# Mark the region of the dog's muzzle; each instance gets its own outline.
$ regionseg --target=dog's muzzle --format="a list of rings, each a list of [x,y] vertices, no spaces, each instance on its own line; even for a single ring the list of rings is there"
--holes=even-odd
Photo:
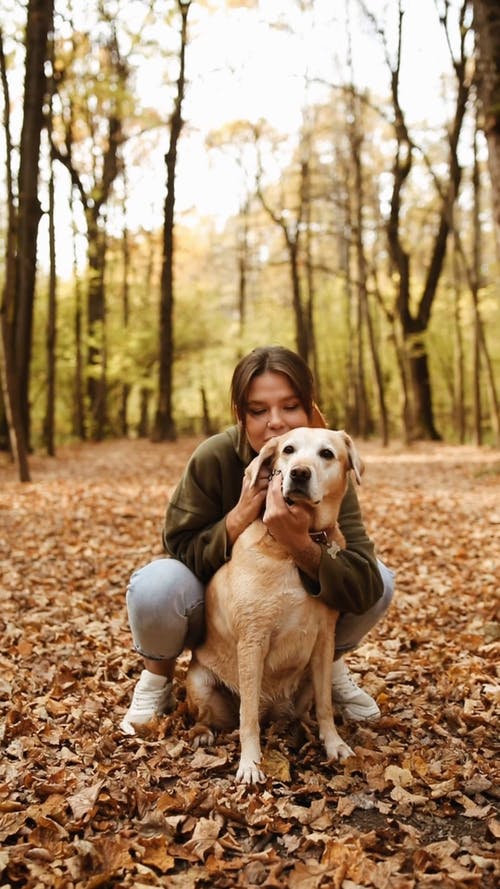
[[[312,475],[310,468],[305,466],[296,466],[291,469],[286,478],[283,487],[283,493],[285,498],[289,504],[295,501],[304,500],[310,501],[310,486]]]

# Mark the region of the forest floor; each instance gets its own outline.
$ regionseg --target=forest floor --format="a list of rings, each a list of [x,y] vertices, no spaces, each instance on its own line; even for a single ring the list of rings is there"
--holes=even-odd
[[[356,753],[342,765],[327,765],[315,734],[289,726],[272,726],[264,736],[267,784],[255,788],[234,783],[238,749],[237,734],[218,738],[214,749],[192,751],[182,685],[188,657],[181,659],[176,678],[179,707],[141,736],[123,736],[118,727],[141,667],[132,649],[123,600],[128,578],[135,568],[161,554],[160,533],[166,502],[196,441],[191,439],[163,445],[126,441],[62,447],[56,459],[32,457],[32,484],[19,484],[13,467],[0,457],[0,712],[2,716],[0,778],[0,886],[68,889],[168,887],[187,889],[259,886],[271,889],[335,889],[492,888],[498,885],[500,820],[498,815],[499,665],[500,454],[495,450],[434,444],[384,449],[369,443],[359,446],[367,466],[359,493],[366,524],[382,558],[397,572],[397,593],[389,614],[348,661],[352,670],[379,702],[382,718],[366,725],[339,724],[340,732]]]

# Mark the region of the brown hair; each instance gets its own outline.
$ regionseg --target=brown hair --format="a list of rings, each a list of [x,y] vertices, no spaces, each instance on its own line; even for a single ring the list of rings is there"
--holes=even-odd
[[[247,399],[250,386],[254,378],[266,372],[280,373],[287,376],[291,385],[308,417],[313,419],[314,411],[314,381],[312,373],[305,361],[296,353],[287,348],[278,345],[258,347],[254,349],[240,360],[233,373],[230,390],[232,410],[236,418],[244,424],[247,410]]]

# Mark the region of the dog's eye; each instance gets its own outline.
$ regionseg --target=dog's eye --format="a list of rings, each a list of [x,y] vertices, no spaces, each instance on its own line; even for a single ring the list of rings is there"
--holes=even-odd
[[[293,445],[289,444],[283,447],[283,453],[290,454],[294,453],[295,449]]]
[[[319,454],[321,458],[329,461],[335,459],[335,454],[332,450],[328,448],[323,448],[319,453]]]

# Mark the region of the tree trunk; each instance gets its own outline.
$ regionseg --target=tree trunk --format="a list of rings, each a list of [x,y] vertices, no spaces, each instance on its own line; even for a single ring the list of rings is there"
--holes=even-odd
[[[83,366],[82,307],[82,290],[76,252],[76,243],[75,239],[76,231],[73,231],[73,264],[74,298],[75,302],[74,311],[75,368],[74,387],[73,432],[83,442],[86,438],[84,398]]]
[[[499,404],[493,368],[487,345],[479,302],[479,293],[481,285],[481,197],[479,165],[477,154],[476,136],[474,138],[474,145],[473,188],[474,192],[473,213],[473,266],[471,278],[471,294],[473,303],[474,323],[474,396],[475,440],[477,444],[482,444],[483,437],[482,430],[481,366],[484,362],[490,403],[491,426],[497,445],[500,438]]]
[[[129,290],[130,256],[129,237],[126,223],[123,228],[122,239],[123,271],[122,288],[122,320],[125,342],[128,338],[129,316],[130,312],[129,307]],[[130,392],[130,385],[127,378],[121,385],[119,418],[120,422],[120,432],[123,437],[127,437],[129,432],[128,425],[128,404]],[[125,210],[127,191],[127,184],[125,179],[125,194],[123,203],[124,215],[125,218]]]
[[[249,218],[250,202],[248,196],[241,205],[238,217],[237,242],[238,289],[239,342],[242,342],[244,338],[246,322],[248,279],[249,257]]]
[[[15,313],[16,238],[17,219],[14,198],[12,163],[13,152],[10,131],[10,96],[2,34],[0,29],[0,67],[4,104],[4,125],[6,149],[5,156],[7,195],[7,219],[6,245],[5,278],[1,304],[0,369],[0,377],[2,388],[3,411],[8,441],[12,457],[17,462],[21,481],[29,481],[29,471],[23,430],[21,424],[13,348]]]
[[[149,434],[149,405],[151,397],[151,390],[143,385],[140,390],[139,399],[139,412],[138,435],[141,438],[146,438]]]
[[[295,239],[287,239],[290,264],[290,270],[292,293],[292,301],[294,312],[296,335],[296,350],[306,363],[309,361],[310,345],[310,340],[306,317],[302,303],[302,297],[299,267],[299,232],[297,227],[297,235]]]
[[[310,160],[311,144],[309,129],[303,140],[302,184],[301,197],[305,226],[304,264],[305,268],[305,313],[307,337],[308,362],[312,367],[314,377],[316,381],[316,397],[321,405],[320,379],[318,363],[318,354],[315,329],[315,308],[316,296],[314,271],[313,250],[312,205]]]
[[[5,407],[8,420],[13,451],[17,458],[21,481],[29,481],[28,453],[30,434],[30,414],[29,393],[33,314],[36,271],[36,254],[38,227],[41,211],[38,196],[39,159],[41,132],[43,125],[43,105],[46,89],[45,65],[49,30],[52,26],[53,0],[29,0],[27,11],[23,120],[21,132],[20,157],[17,192],[19,201],[16,214],[10,155],[11,148],[9,112],[5,110],[9,220],[7,240],[6,274],[2,307],[2,357],[6,397]],[[8,88],[2,49],[2,78],[4,97],[8,100]]]
[[[187,21],[191,0],[178,0],[181,22],[179,60],[179,73],[177,81],[177,92],[170,124],[170,139],[169,146],[165,159],[167,175],[164,209],[163,248],[159,325],[160,329],[160,342],[158,398],[152,440],[156,442],[176,439],[176,431],[172,408],[174,345],[173,327],[174,323],[174,222],[175,200],[175,181],[178,143],[183,124],[182,115],[182,106],[185,90],[185,60],[187,41]]]
[[[213,435],[213,425],[211,420],[208,400],[205,387],[201,385],[200,389],[200,393],[202,405],[203,429],[204,435],[209,436]]]
[[[396,301],[396,310],[399,317],[406,351],[412,389],[411,428],[406,428],[407,439],[424,439],[439,440],[441,437],[435,426],[432,402],[432,395],[425,335],[430,321],[432,308],[445,258],[448,237],[451,227],[452,210],[459,191],[461,172],[458,161],[457,148],[466,108],[470,85],[467,76],[467,58],[465,50],[467,31],[465,24],[467,0],[463,0],[460,12],[460,49],[459,58],[453,62],[457,81],[457,95],[454,117],[449,128],[448,182],[440,194],[441,207],[424,286],[416,311],[411,311],[410,270],[410,256],[404,248],[400,230],[400,216],[403,187],[411,170],[413,147],[399,101],[399,85],[400,57],[392,73],[392,89],[397,147],[393,167],[393,190],[391,200],[391,210],[387,228],[390,255],[398,277],[398,293]],[[445,18],[444,25],[449,25]]]
[[[454,373],[453,400],[454,408],[453,412],[454,418],[454,423],[460,444],[464,444],[466,439],[465,381],[465,370],[464,345],[462,332],[461,303],[461,292],[456,231],[454,231],[453,245],[452,266],[454,305]]]
[[[322,404],[322,383],[320,373],[315,324],[315,312],[316,294],[315,273],[313,249],[312,211],[312,203],[310,189],[310,177],[308,173],[305,190],[305,273],[307,316],[307,321],[310,338],[310,355],[309,362],[311,366],[316,385],[316,398],[318,403]]]
[[[110,88],[105,101],[96,108],[84,108],[88,113],[88,140],[94,143],[93,151],[100,154],[98,162],[82,163],[82,171],[78,170],[75,161],[76,154],[74,147],[75,125],[73,114],[73,95],[71,91],[71,75],[59,79],[60,101],[66,112],[53,121],[58,135],[51,143],[54,158],[66,167],[83,206],[87,225],[88,254],[87,327],[87,345],[86,391],[90,415],[88,429],[90,435],[95,441],[104,438],[107,421],[106,400],[107,396],[106,365],[107,361],[105,320],[106,315],[105,272],[107,242],[105,208],[120,167],[120,149],[124,141],[123,118],[126,113],[128,66],[121,58],[115,30],[111,28],[110,37],[100,46],[102,79],[109,80]],[[63,92],[67,81],[69,91]]]
[[[482,114],[482,124],[488,144],[488,157],[493,199],[494,215],[496,223],[497,243],[500,247],[500,6],[498,0],[473,0],[475,34],[476,38],[476,77]]]
[[[25,439],[28,446],[30,442],[30,416],[29,393],[33,315],[36,273],[36,257],[38,226],[41,216],[41,208],[38,195],[39,161],[41,133],[43,125],[43,104],[46,92],[45,63],[47,59],[48,34],[52,24],[53,0],[29,0],[26,33],[26,60],[24,90],[24,110],[21,137],[19,179],[19,200],[17,234],[15,334],[14,347],[20,411]]]
[[[473,332],[473,396],[474,440],[477,445],[482,445],[482,415],[481,392],[481,355],[480,336],[481,322],[479,310],[479,298],[481,258],[480,195],[480,181],[477,152],[477,144],[476,133],[474,133],[473,144],[473,158],[474,158],[472,179],[473,191],[472,226],[472,255],[471,294],[472,298],[474,323]]]
[[[352,199],[354,206],[352,213],[352,228],[354,236],[354,247],[356,258],[357,281],[358,317],[358,406],[359,424],[361,433],[365,438],[373,432],[373,420],[366,385],[364,359],[364,342],[363,331],[366,329],[375,376],[375,383],[380,412],[381,435],[384,446],[388,444],[388,432],[387,413],[385,405],[382,374],[375,341],[372,320],[370,315],[368,302],[367,271],[363,237],[364,231],[363,209],[364,203],[364,192],[361,155],[362,143],[362,123],[359,119],[359,109],[353,89],[350,94],[349,137],[351,157],[354,173],[354,185]]]
[[[345,377],[346,383],[343,394],[344,399],[343,410],[346,425],[354,436],[359,435],[356,392],[353,348],[354,338],[354,332],[352,320],[352,308],[354,300],[354,288],[352,278],[350,255],[351,246],[348,238],[345,234],[349,226],[346,221],[340,236],[340,253],[341,259],[340,268],[345,280],[344,304],[345,318],[345,324],[347,336],[347,347],[345,359]]]
[[[9,377],[10,369],[6,355],[3,325],[0,337],[0,380],[9,436],[10,446],[12,455],[18,467],[19,479],[22,483],[31,481],[29,468],[27,448],[25,444],[19,410],[17,401],[12,398],[12,393],[15,392],[14,381]]]
[[[300,238],[304,206],[304,192],[303,188],[304,166],[302,163],[301,178],[300,200],[295,220],[290,224],[285,215],[284,209],[277,211],[272,208],[262,190],[260,180],[262,170],[259,168],[257,187],[257,193],[263,208],[272,220],[282,230],[288,256],[293,310],[294,314],[296,351],[303,359],[307,363],[309,359],[310,345],[310,330],[308,326],[307,313],[304,309],[302,298],[302,292],[299,265]]]
[[[106,398],[106,328],[104,273],[106,249],[106,235],[99,225],[97,213],[91,208],[87,213],[88,251],[89,264],[87,306],[87,394],[89,402],[90,416],[89,430],[91,438],[96,441],[104,439],[107,415]]]
[[[49,185],[49,255],[50,259],[49,280],[48,305],[46,329],[46,353],[47,375],[46,409],[43,425],[43,437],[46,450],[49,456],[55,456],[55,401],[56,379],[56,324],[57,312],[56,289],[56,263],[54,214],[55,210],[54,191],[54,181],[53,170],[51,170]]]

